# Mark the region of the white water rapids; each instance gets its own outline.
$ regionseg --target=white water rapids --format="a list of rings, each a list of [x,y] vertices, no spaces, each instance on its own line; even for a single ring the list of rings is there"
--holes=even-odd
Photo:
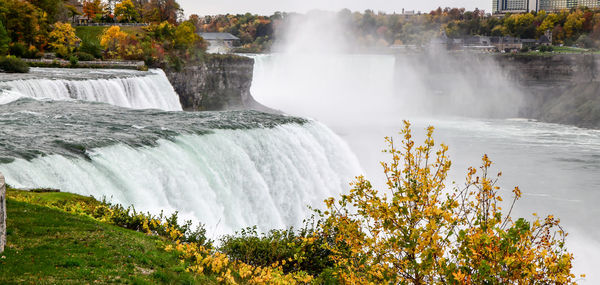
[[[136,209],[154,213],[179,211],[183,218],[204,223],[211,234],[231,233],[244,227],[256,225],[262,230],[302,225],[302,220],[310,216],[308,205],[320,207],[324,199],[338,195],[347,188],[351,178],[360,172],[359,166],[350,150],[335,134],[321,124],[312,122],[304,125],[288,124],[269,129],[235,130],[216,130],[214,134],[178,136],[174,141],[161,140],[157,147],[134,148],[122,145],[117,145],[95,149],[90,154],[91,160],[52,155],[30,160],[18,159],[8,164],[0,164],[0,170],[10,184],[19,187],[53,187],[63,191],[93,196],[128,205],[135,205]]]
[[[120,70],[95,70],[83,69],[79,70],[32,68],[31,73],[24,76],[14,74],[14,78],[0,79],[0,90],[6,90],[0,93],[0,103],[6,103],[21,97],[28,97],[38,99],[63,100],[80,100],[107,103],[113,105],[137,109],[158,109],[170,111],[182,111],[178,96],[163,71],[158,69],[147,72]]]

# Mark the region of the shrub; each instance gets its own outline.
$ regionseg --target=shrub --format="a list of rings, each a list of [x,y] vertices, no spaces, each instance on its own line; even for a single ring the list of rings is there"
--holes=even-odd
[[[23,57],[27,51],[27,49],[24,44],[18,42],[10,44],[9,53],[14,56],[19,57]]]
[[[448,148],[442,144],[439,150],[434,148],[433,127],[428,128],[425,143],[418,147],[413,140],[409,123],[405,122],[402,145],[397,149],[393,139],[387,138],[391,163],[382,163],[387,179],[385,192],[378,192],[365,177],[358,177],[349,193],[338,200],[331,198],[326,201],[327,210],[318,212],[322,218],[321,229],[334,235],[334,242],[324,244],[331,251],[335,265],[333,273],[343,284],[572,284],[575,276],[571,274],[573,257],[564,247],[566,233],[562,230],[557,219],[552,216],[530,222],[523,219],[513,220],[510,215],[514,204],[522,194],[517,186],[513,191],[514,197],[509,203],[508,212],[503,212],[500,207],[502,200],[499,194],[500,189],[496,184],[498,176],[490,174],[491,160],[484,154],[480,170],[469,168],[464,188],[449,188],[446,179],[451,163],[447,155]]]
[[[30,191],[18,191],[12,194],[12,198],[18,201],[49,207],[54,207],[69,213],[85,215],[101,222],[104,222],[128,229],[157,235],[173,241],[177,240],[184,243],[194,243],[207,248],[212,248],[212,241],[205,237],[206,231],[203,224],[198,225],[194,230],[192,227],[192,221],[187,221],[181,225],[178,221],[178,213],[176,212],[167,218],[163,213],[157,216],[146,213],[139,212],[132,206],[126,208],[119,204],[112,204],[104,200],[100,202],[91,197],[81,197],[74,199],[63,199],[59,200],[49,199],[40,199],[30,195]],[[178,235],[175,238],[170,234],[177,231]],[[9,187],[8,190],[14,190]]]
[[[303,271],[315,276],[320,274],[327,268],[333,265],[329,257],[330,251],[321,247],[323,241],[319,242],[311,241],[307,243],[307,238],[321,236],[311,230],[303,229],[297,233],[291,228],[287,230],[272,230],[267,234],[258,235],[256,226],[244,229],[240,232],[233,235],[228,235],[221,238],[221,244],[219,251],[227,255],[228,257],[256,267],[268,267],[274,264],[284,264],[282,267],[284,273],[298,272]]]
[[[184,63],[182,59],[176,56],[168,56],[168,59],[169,67],[174,70],[178,72],[182,71],[184,66]]]
[[[96,58],[101,58],[102,56],[102,49],[99,43],[97,43],[87,40],[83,40],[82,44],[81,45],[78,50],[85,53],[89,54]]]
[[[79,51],[81,52],[77,52],[73,55],[80,61],[94,61],[95,59],[95,57],[91,54],[84,52],[83,52]]]
[[[70,57],[70,53],[69,49],[65,46],[61,46],[56,49],[55,53],[57,57],[63,59],[67,59]]]
[[[54,59],[50,65],[50,67],[61,67],[61,65],[59,61],[55,59]]]
[[[30,46],[27,50],[23,56],[25,58],[34,59],[38,59],[42,57],[42,53],[34,46]]]
[[[76,67],[78,64],[78,58],[75,56],[70,56],[69,58],[69,62],[71,67]]]
[[[551,46],[548,46],[542,45],[539,49],[540,52],[551,52],[555,49]]]
[[[27,63],[20,59],[16,57],[12,56],[7,56],[1,59],[0,60],[0,70],[1,68],[4,72],[13,73],[28,73],[29,71],[29,67]]]

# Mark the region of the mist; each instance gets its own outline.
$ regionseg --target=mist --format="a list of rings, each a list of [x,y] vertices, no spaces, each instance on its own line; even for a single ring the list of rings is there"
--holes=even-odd
[[[395,136],[402,127],[402,120],[406,119],[412,121],[416,142],[424,139],[424,129],[429,125],[436,126],[435,141],[448,144],[453,165],[449,180],[461,184],[469,166],[479,166],[482,154],[488,154],[494,162],[494,169],[505,172],[500,182],[504,190],[519,185],[525,196],[517,205],[515,216],[531,218],[531,213],[542,215],[553,214],[561,218],[567,232],[573,233],[568,238],[568,247],[575,255],[575,274],[584,273],[588,276],[583,284],[594,284],[600,282],[600,276],[594,274],[600,254],[600,223],[597,219],[596,201],[600,201],[599,187],[600,158],[588,154],[600,152],[600,132],[567,126],[541,123],[521,118],[528,105],[527,86],[520,86],[509,71],[503,70],[493,55],[463,52],[448,52],[438,47],[426,45],[422,48],[410,47],[394,52],[385,53],[375,47],[370,51],[358,46],[344,31],[348,29],[335,13],[315,12],[292,20],[277,44],[273,54],[256,56],[252,95],[262,104],[289,114],[313,118],[326,124],[346,141],[359,159],[365,175],[379,189],[383,188],[384,176],[379,162],[388,159],[383,153],[385,136]]]

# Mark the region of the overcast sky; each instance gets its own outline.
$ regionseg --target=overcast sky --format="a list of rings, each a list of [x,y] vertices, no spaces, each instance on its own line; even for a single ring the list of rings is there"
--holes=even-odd
[[[347,8],[353,11],[363,11],[367,9],[371,9],[375,11],[396,12],[400,13],[402,9],[428,12],[439,7],[463,7],[471,11],[476,7],[487,11],[491,10],[491,0],[178,0],[184,10],[186,15],[197,14],[202,15],[229,14],[235,14],[249,12],[256,14],[269,15],[276,11],[293,12],[304,12],[315,9],[336,11]]]

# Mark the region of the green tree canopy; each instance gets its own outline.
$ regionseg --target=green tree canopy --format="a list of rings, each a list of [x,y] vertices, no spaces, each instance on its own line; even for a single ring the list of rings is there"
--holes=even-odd
[[[0,55],[6,55],[8,52],[9,48],[10,38],[1,20],[0,22]]]

